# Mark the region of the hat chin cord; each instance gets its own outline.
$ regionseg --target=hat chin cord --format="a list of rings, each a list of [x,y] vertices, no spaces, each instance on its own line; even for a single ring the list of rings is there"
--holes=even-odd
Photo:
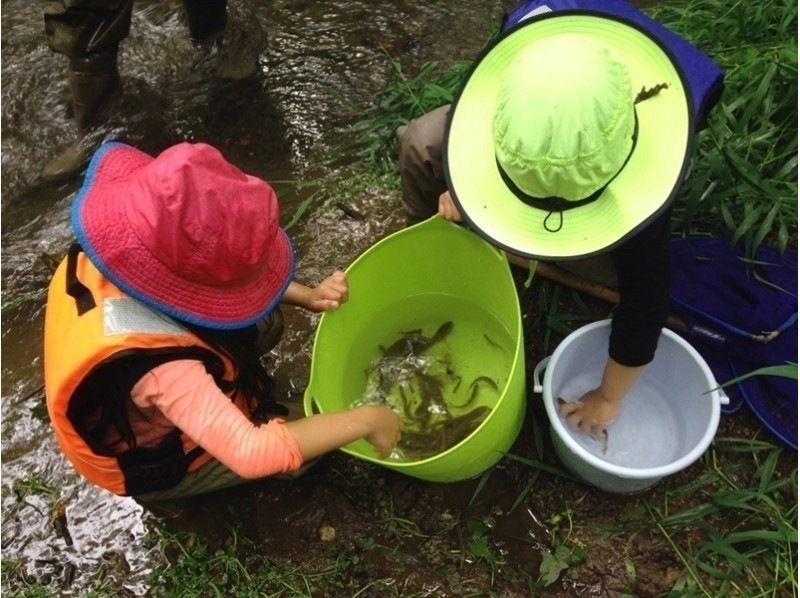
[[[538,197],[527,194],[515,184],[496,157],[496,164],[501,178],[508,189],[521,201],[527,205],[548,212],[543,221],[543,227],[549,232],[559,232],[563,226],[563,211],[586,205],[597,200],[611,183],[622,171],[630,159],[636,146],[638,135],[638,118],[636,114],[635,105],[646,90],[642,89],[634,104],[634,130],[632,136],[632,144],[629,153],[618,170],[599,188],[588,196],[577,200],[569,200],[558,196]],[[557,228],[547,223],[553,214],[558,214],[559,218]],[[655,95],[659,92],[661,87],[657,86],[647,92],[655,91],[642,99],[647,99]]]

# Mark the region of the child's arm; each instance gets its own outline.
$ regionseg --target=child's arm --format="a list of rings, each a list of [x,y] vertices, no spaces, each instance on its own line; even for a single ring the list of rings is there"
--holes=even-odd
[[[311,311],[320,312],[336,309],[348,299],[348,285],[344,272],[338,270],[325,279],[316,287],[310,287],[294,281],[290,283],[281,301],[283,303],[303,307]]]
[[[219,461],[243,478],[258,478],[272,474],[297,470],[305,462],[362,437],[373,446],[378,456],[387,458],[399,438],[403,421],[388,406],[368,405],[336,413],[318,414],[287,422],[276,419],[257,427],[220,389],[201,361],[177,360],[160,365],[149,372],[133,387],[131,398],[139,408],[157,407],[167,421],[180,429]]]
[[[645,366],[630,367],[620,364],[610,357],[605,367],[600,387],[586,393],[577,401],[563,403],[559,409],[560,415],[564,417],[571,428],[599,437],[603,430],[616,419],[621,409],[624,398],[644,370]]]
[[[387,458],[400,437],[402,421],[397,414],[388,407],[376,405],[366,405],[345,411],[325,414],[317,414],[287,422],[286,427],[296,440],[304,460],[307,461],[363,437],[371,444],[380,458]]]

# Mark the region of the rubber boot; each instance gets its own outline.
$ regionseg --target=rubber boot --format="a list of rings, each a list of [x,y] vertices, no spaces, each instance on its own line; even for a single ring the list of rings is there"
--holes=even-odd
[[[227,24],[227,0],[183,0],[191,40],[197,45],[222,36]]]
[[[248,35],[237,24],[229,22],[227,11],[227,0],[184,0],[191,41],[198,52],[197,66],[200,76],[207,74],[218,79],[243,80],[255,76],[258,70],[258,56],[260,52],[257,43],[265,43],[265,35],[261,35],[259,40],[248,39]]]
[[[74,117],[78,130],[78,138],[68,146],[55,158],[46,164],[42,172],[43,179],[48,182],[64,181],[76,176],[84,169],[96,147],[102,140],[102,131],[98,130],[109,119],[114,99],[119,94],[120,82],[117,66],[117,50],[102,54],[95,54],[80,58],[71,59],[68,78],[72,99]]]

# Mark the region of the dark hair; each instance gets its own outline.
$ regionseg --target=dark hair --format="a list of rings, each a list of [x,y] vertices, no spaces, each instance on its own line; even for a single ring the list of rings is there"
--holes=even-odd
[[[234,381],[235,393],[241,393],[247,400],[254,421],[262,423],[268,419],[267,413],[286,415],[286,410],[275,402],[272,396],[274,383],[261,362],[261,352],[258,345],[258,332],[255,325],[240,329],[226,330],[211,329],[194,325],[183,324],[202,340],[213,348],[227,356],[234,364],[236,371],[236,377]]]

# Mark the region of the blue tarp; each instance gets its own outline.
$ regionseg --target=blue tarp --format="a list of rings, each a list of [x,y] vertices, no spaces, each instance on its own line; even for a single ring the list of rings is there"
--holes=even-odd
[[[672,243],[672,273],[671,296],[673,314],[685,322],[689,329],[685,336],[707,361],[720,384],[763,367],[797,363],[797,252],[790,250],[782,253],[771,247],[760,247],[752,260],[746,259],[743,246],[732,247],[728,240],[717,238],[676,239]],[[732,401],[725,411],[731,412],[746,404],[766,427],[792,448],[797,449],[798,380],[779,376],[756,376],[725,388]]]

